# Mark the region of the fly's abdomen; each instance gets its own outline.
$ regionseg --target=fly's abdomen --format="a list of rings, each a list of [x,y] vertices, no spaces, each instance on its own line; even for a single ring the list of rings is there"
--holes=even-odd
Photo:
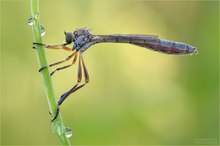
[[[178,42],[174,42],[167,40],[160,40],[158,39],[157,43],[153,43],[153,44],[150,43],[146,44],[147,47],[153,50],[168,54],[180,55],[185,54],[192,54],[197,53],[197,49],[194,47],[184,43]]]
[[[195,53],[196,50],[197,52],[196,48],[187,44],[179,42],[172,42],[168,40],[159,40],[158,47],[157,45],[158,51],[159,51],[170,54],[190,54]]]

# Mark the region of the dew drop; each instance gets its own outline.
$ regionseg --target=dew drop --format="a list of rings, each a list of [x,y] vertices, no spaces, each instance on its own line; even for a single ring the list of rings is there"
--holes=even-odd
[[[32,26],[33,24],[33,18],[30,17],[27,21],[28,25]]]
[[[198,54],[198,50],[196,49],[191,53],[188,55],[194,56],[192,55],[197,55]]]
[[[43,37],[45,34],[45,30],[43,26],[41,24],[41,36]]]
[[[196,49],[194,52],[195,56],[196,55],[198,54],[198,50]]]
[[[67,127],[65,129],[66,134],[65,132],[67,138],[70,138],[72,136],[72,132],[71,128]]]

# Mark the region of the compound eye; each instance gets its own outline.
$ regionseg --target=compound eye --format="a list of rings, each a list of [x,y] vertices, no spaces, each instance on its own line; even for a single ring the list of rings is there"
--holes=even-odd
[[[71,44],[73,40],[73,36],[71,32],[64,32],[65,36],[65,40],[67,44]]]

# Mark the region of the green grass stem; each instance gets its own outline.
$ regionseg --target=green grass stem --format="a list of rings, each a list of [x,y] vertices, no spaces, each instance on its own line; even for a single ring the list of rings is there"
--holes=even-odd
[[[50,112],[53,116],[55,114],[57,106],[57,101],[56,103],[55,95],[53,89],[52,83],[50,75],[49,70],[50,69],[46,68],[45,69],[41,71],[42,77],[43,77],[44,85],[45,90],[48,103]],[[42,43],[41,31],[41,27],[39,15],[39,4],[38,0],[30,0],[31,4],[31,17],[33,21],[32,30],[33,32],[34,42]],[[68,138],[66,137],[66,133],[64,124],[61,117],[61,115],[60,113],[58,117],[52,124],[53,133],[54,132],[57,134],[61,145],[71,145]],[[42,46],[38,45],[36,47],[37,57],[41,68],[42,67],[47,66],[47,62],[44,49]]]

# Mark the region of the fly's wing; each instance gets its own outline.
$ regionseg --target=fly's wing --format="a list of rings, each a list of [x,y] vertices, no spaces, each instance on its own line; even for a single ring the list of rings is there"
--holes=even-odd
[[[153,46],[157,46],[159,41],[161,40],[157,37],[159,36],[151,35],[134,35],[134,39],[131,39],[133,40],[129,43],[140,47],[142,47],[154,50],[152,47]]]
[[[122,43],[128,43],[133,44],[135,45],[148,43],[153,44],[157,43],[158,37],[156,35],[152,35],[136,34],[116,34],[112,35],[95,35],[97,36],[93,37],[97,39],[97,43],[107,42]],[[143,45],[142,47],[144,47]]]
[[[136,34],[132,34],[130,35],[120,35],[119,40],[120,42],[120,40],[124,40],[124,42],[132,44],[137,46],[142,47],[156,51],[161,51],[159,52],[167,53],[166,50],[162,51],[158,50],[158,45],[160,42],[160,38],[159,40],[158,36],[154,35],[150,35]]]

